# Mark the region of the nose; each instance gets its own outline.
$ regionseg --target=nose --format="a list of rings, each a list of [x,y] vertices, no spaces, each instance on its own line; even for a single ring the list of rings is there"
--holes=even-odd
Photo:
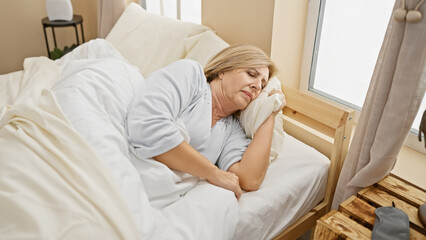
[[[252,83],[250,86],[253,90],[261,90],[262,86],[261,80],[259,80],[257,81]]]

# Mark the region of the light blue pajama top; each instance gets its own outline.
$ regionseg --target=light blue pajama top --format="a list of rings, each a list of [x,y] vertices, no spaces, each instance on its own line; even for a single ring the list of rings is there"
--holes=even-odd
[[[151,74],[141,85],[129,109],[127,117],[127,132],[130,145],[134,147],[137,156],[142,159],[151,158],[168,151],[177,146],[184,140],[221,169],[226,170],[234,163],[239,161],[251,140],[247,138],[238,120],[232,116],[220,119],[211,129],[212,115],[212,98],[210,86],[207,82],[201,65],[197,62],[190,60],[179,60]]]

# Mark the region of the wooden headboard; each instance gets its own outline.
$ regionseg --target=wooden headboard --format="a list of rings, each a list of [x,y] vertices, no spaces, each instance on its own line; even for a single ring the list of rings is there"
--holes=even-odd
[[[316,220],[330,210],[340,171],[347,153],[352,131],[354,110],[347,108],[345,109],[325,102],[319,99],[294,89],[284,87],[283,91],[286,97],[287,105],[283,110],[284,129],[288,134],[313,147],[330,159],[330,165],[325,196],[323,201],[276,237],[275,239],[295,239],[310,229],[315,226]]]
[[[291,88],[285,88],[284,92],[286,96],[287,105],[284,109],[284,128],[287,133],[318,150],[330,159],[330,169],[328,175],[327,189],[325,199],[328,204],[327,211],[330,209],[332,199],[342,165],[346,156],[352,131],[352,122],[354,111],[349,108],[345,109],[332,105],[307,94]]]

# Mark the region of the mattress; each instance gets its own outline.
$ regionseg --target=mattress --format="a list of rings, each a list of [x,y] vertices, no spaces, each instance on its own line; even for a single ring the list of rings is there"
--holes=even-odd
[[[330,162],[328,158],[313,148],[307,145],[287,134],[284,142],[277,159],[271,163],[263,183],[258,191],[244,193],[239,201],[239,220],[235,234],[233,239],[270,239],[274,237],[314,207],[323,199],[325,194],[328,171]]]

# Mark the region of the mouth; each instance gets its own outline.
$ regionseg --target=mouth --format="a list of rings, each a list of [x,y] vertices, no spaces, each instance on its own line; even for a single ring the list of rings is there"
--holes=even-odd
[[[246,91],[242,91],[250,100],[251,101],[253,97],[251,93]]]

